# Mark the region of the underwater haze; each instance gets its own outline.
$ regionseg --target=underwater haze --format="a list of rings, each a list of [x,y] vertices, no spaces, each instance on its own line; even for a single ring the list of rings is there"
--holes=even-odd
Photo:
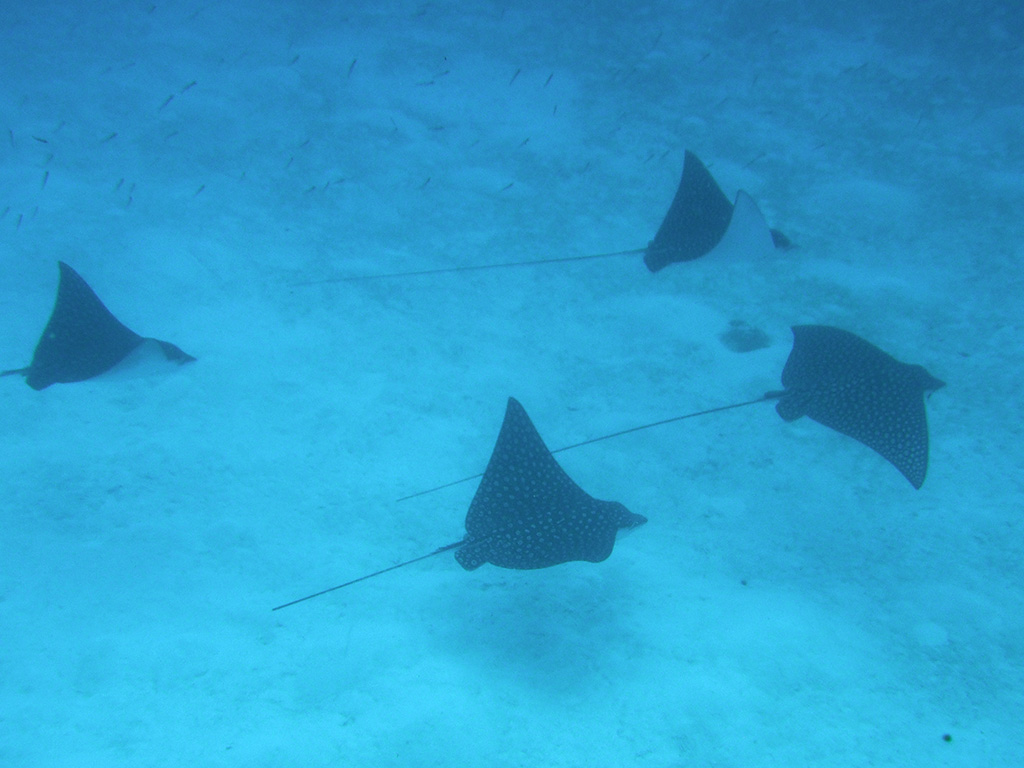
[[[195,363],[137,368],[35,391],[15,375],[0,378],[0,765],[13,767],[330,766],[602,766],[1015,768],[1020,765],[1024,680],[1024,395],[1024,271],[1024,9],[1017,2],[595,1],[454,2],[7,0],[0,7],[0,370],[27,367],[54,304],[59,261],[68,263],[132,332],[177,344]],[[767,404],[706,415],[559,452],[556,460],[585,492],[647,518],[603,560],[520,571],[487,564],[466,572],[449,552],[276,612],[273,607],[461,540],[476,481],[396,500],[485,470],[510,395],[520,401],[550,448],[777,391],[797,324],[842,327],[946,383],[926,399],[931,442],[927,479],[918,491],[875,451],[806,417],[787,424]],[[651,273],[638,253],[541,265],[349,281],[343,278],[644,250],[672,202],[687,149],[699,155],[730,200],[743,189],[795,248],[706,256]],[[726,343],[742,328],[756,343]]]

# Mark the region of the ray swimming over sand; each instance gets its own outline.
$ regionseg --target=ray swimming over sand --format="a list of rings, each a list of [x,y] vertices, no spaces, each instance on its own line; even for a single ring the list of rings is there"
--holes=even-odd
[[[746,192],[739,190],[734,203],[730,202],[700,159],[688,150],[685,156],[682,178],[670,208],[654,238],[644,250],[644,262],[650,271],[656,272],[673,263],[694,260],[710,254],[725,245],[731,250],[758,252],[765,247],[792,248],[792,241],[779,231],[769,228],[755,202]]]
[[[902,363],[873,345],[850,332],[825,326],[794,326],[794,346],[782,373],[782,383],[786,393],[776,405],[776,411],[785,421],[792,421],[804,415],[873,449],[897,468],[916,489],[922,487],[928,467],[929,439],[924,399],[928,394],[945,386],[944,382],[932,376],[920,365]]]
[[[169,342],[140,336],[118,321],[78,273],[64,262],[58,262],[60,277],[55,305],[35,349],[30,365],[24,368],[0,372],[0,376],[21,374],[32,389],[41,390],[53,384],[83,381],[104,374],[144,348],[151,347],[167,360],[181,365],[196,359]]]
[[[654,238],[646,247],[604,253],[510,262],[481,264],[367,275],[346,276],[298,282],[294,286],[304,286],[378,279],[409,277],[581,261],[614,257],[643,255],[645,264],[652,273],[674,263],[693,260],[711,254],[759,254],[774,248],[785,249],[792,247],[791,241],[780,231],[769,228],[754,200],[745,191],[739,190],[734,203],[728,200],[701,160],[688,149],[685,154],[682,177],[671,205]]]
[[[449,551],[464,569],[473,570],[487,563],[504,568],[521,570],[545,568],[571,561],[601,562],[611,555],[618,532],[646,524],[646,518],[630,512],[620,503],[594,499],[577,485],[556,462],[520,403],[509,397],[503,423],[490,459],[465,520],[466,535],[461,540],[443,546],[427,554],[383,569],[276,607],[284,608]]]
[[[878,453],[896,467],[917,490],[922,486],[927,471],[929,446],[925,399],[930,393],[945,386],[944,382],[932,376],[920,365],[902,363],[872,344],[848,331],[829,326],[803,325],[793,327],[793,347],[782,374],[783,390],[770,391],[755,399],[693,412],[622,430],[552,450],[554,454],[654,427],[764,402],[776,402],[776,411],[785,421],[792,421],[804,415],[860,442]],[[398,501],[403,501],[475,479],[481,475],[474,475],[401,497]]]

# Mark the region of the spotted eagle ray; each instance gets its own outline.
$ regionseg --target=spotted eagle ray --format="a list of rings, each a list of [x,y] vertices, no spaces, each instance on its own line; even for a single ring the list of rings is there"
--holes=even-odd
[[[684,158],[683,173],[673,201],[654,238],[647,247],[604,253],[511,262],[471,265],[381,274],[329,278],[295,283],[296,287],[376,279],[408,277],[578,261],[623,256],[643,255],[645,264],[652,273],[674,263],[693,260],[715,252],[758,253],[773,248],[786,249],[793,247],[790,239],[778,230],[769,228],[755,202],[746,192],[739,190],[734,203],[730,202],[703,163],[693,152],[686,150]]]
[[[874,450],[896,467],[917,490],[923,485],[928,466],[929,440],[924,399],[928,394],[945,386],[944,382],[932,376],[920,365],[902,363],[873,345],[850,332],[825,326],[794,326],[794,346],[782,373],[783,392],[778,399],[775,410],[786,422],[805,416],[855,439]]]
[[[147,346],[158,350],[167,360],[182,364],[196,360],[170,342],[140,336],[118,321],[79,274],[66,263],[58,261],[60,276],[54,308],[37,344],[30,365],[24,368],[0,372],[0,376],[22,374],[30,388],[41,390],[55,383],[67,383],[87,380],[107,372]]]
[[[552,450],[554,454],[631,433],[696,417],[770,401],[776,401],[776,411],[787,422],[804,416],[851,437],[874,450],[896,467],[917,490],[923,485],[928,465],[929,441],[924,401],[929,394],[945,386],[944,382],[932,376],[920,365],[902,363],[872,344],[850,332],[830,326],[802,325],[793,327],[793,347],[782,373],[783,390],[770,391],[755,399],[694,412],[626,429]],[[397,501],[403,501],[475,479],[481,475],[475,475],[402,497]]]
[[[754,245],[758,236],[770,247],[785,249],[792,247],[791,240],[778,230],[769,228],[752,198],[742,190],[738,192],[734,203],[730,202],[706,167],[695,154],[687,150],[685,155],[682,178],[670,208],[655,237],[643,251],[645,264],[651,272],[656,272],[673,263],[694,260],[709,254],[731,238],[739,240],[737,233],[742,231],[744,243]]]
[[[629,512],[621,503],[598,500],[583,491],[556,462],[519,401],[509,398],[503,423],[490,459],[466,517],[464,538],[416,558],[377,571],[279,606],[275,610],[299,603],[452,550],[458,563],[466,570],[474,570],[487,562],[503,568],[522,570],[545,568],[571,561],[601,562],[610,556],[618,533],[647,523],[646,517]]]

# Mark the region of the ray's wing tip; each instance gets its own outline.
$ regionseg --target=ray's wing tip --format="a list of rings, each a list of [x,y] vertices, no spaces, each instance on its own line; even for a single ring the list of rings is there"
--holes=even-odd
[[[63,284],[65,280],[70,280],[73,285],[69,287],[74,287],[74,283],[80,282],[87,285],[86,281],[82,277],[72,266],[61,260],[57,261],[59,272],[59,283]]]
[[[154,339],[161,349],[166,359],[181,365],[197,361],[197,358],[185,352],[180,348],[172,343],[156,339]]]
[[[901,468],[901,471],[904,476],[910,483],[915,490],[920,490],[925,480],[927,468],[919,470],[906,470]]]
[[[769,227],[769,232],[774,246],[777,250],[788,251],[796,248],[797,246],[788,236],[778,229]]]

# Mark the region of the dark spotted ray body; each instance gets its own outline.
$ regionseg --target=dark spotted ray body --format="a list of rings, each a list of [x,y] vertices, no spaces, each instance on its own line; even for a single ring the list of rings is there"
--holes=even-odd
[[[686,150],[681,181],[668,212],[653,240],[648,244],[643,260],[650,271],[655,272],[672,263],[696,259],[711,251],[725,233],[732,214],[733,206],[705,166],[693,152]]]
[[[783,393],[775,408],[784,420],[791,421],[805,415],[822,424],[857,440],[876,451],[895,466],[916,489],[924,483],[928,465],[929,441],[924,399],[927,394],[944,386],[944,382],[930,375],[922,366],[903,363],[861,338],[845,330],[826,326],[803,325],[793,327],[794,346],[782,373]]]
[[[652,273],[674,263],[694,260],[710,253],[723,239],[733,218],[735,206],[725,195],[702,161],[688,149],[685,154],[682,177],[671,206],[654,238],[644,252],[644,262]],[[777,230],[769,229],[771,244],[778,248],[788,248],[793,245],[786,236]],[[737,201],[746,193],[737,195]]]
[[[118,321],[79,274],[67,264],[59,261],[60,277],[54,309],[35,349],[31,364],[27,368],[5,371],[0,375],[23,374],[28,385],[34,389],[41,390],[55,383],[68,383],[86,380],[107,372],[148,341],[154,343],[168,360],[182,364],[196,360],[172,343],[140,336]]]
[[[513,398],[509,398],[503,423],[492,455],[466,517],[466,535],[462,540],[440,547],[432,552],[279,606],[274,611],[313,598],[451,550],[462,568],[473,570],[486,563],[517,570],[540,569],[571,561],[601,562],[611,554],[618,533],[647,523],[647,518],[628,511],[622,504],[594,499],[581,489],[555,461],[520,403]]]
[[[465,569],[472,570],[485,563],[513,569],[537,569],[575,560],[601,563],[611,554],[617,533],[643,524],[647,519],[629,512],[622,504],[594,499],[581,489],[564,471],[549,451],[520,403],[509,397],[505,418],[490,460],[466,517],[466,536],[454,556]]]

